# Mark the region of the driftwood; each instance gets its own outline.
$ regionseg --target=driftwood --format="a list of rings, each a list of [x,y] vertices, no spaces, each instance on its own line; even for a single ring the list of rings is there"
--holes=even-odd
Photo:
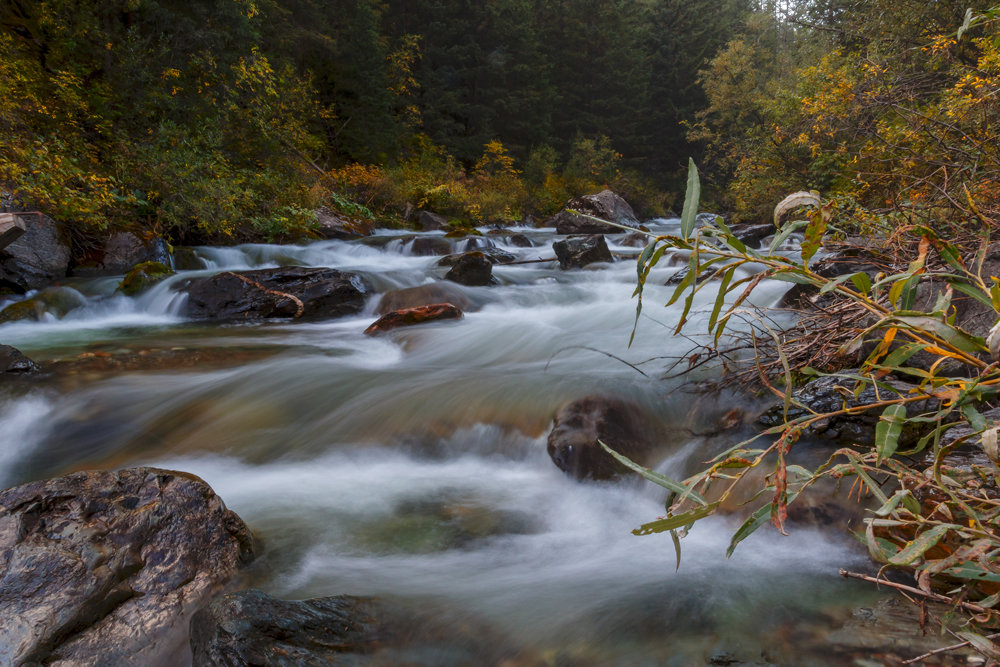
[[[25,224],[19,218],[16,214],[10,213],[0,213],[0,249],[2,249],[22,236],[26,230]]]

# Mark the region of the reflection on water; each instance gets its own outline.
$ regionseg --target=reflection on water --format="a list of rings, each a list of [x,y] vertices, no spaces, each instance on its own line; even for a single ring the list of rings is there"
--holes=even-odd
[[[225,367],[103,374],[59,392],[59,382],[0,404],[0,429],[8,443],[0,453],[0,476],[8,484],[82,468],[153,464],[200,474],[254,529],[265,549],[251,571],[252,584],[289,599],[347,593],[390,596],[478,616],[514,641],[573,664],[698,664],[719,651],[756,662],[764,652],[787,664],[808,663],[818,634],[838,625],[867,593],[834,577],[835,570],[863,558],[846,538],[804,529],[777,541],[769,530],[747,541],[729,562],[723,557],[737,517],[700,524],[684,542],[683,565],[676,573],[670,537],[634,538],[629,530],[663,512],[664,494],[644,483],[580,484],[567,479],[548,461],[544,441],[554,412],[562,403],[596,392],[612,393],[642,403],[670,435],[664,447],[678,471],[711,457],[708,448],[732,444],[691,439],[733,407],[732,399],[699,397],[657,375],[692,343],[668,335],[677,311],[655,307],[669,298],[670,258],[649,277],[646,312],[633,347],[626,347],[634,316],[634,264],[629,261],[566,273],[548,264],[497,266],[498,287],[461,289],[476,306],[461,321],[426,325],[375,338],[364,336],[382,292],[436,281],[444,275],[435,258],[411,256],[403,242],[386,238],[384,243],[321,242],[307,246],[251,246],[198,250],[213,271],[299,264],[360,271],[376,289],[362,316],[322,322],[208,326],[178,320],[179,295],[171,288],[191,273],[171,278],[135,300],[115,294],[113,279],[80,284],[88,304],[58,321],[0,326],[0,337],[41,360],[149,349],[202,350],[271,346],[276,353]],[[552,256],[551,247],[519,248],[493,242],[524,259]],[[774,282],[755,295],[762,306],[776,301],[787,285]],[[695,329],[712,297],[706,294],[694,307]],[[602,353],[602,349],[641,367],[646,375]],[[524,229],[548,245],[548,233]]]

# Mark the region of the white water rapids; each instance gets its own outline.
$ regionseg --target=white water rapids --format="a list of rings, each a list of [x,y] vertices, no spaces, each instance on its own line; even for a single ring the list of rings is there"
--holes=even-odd
[[[861,594],[835,573],[863,558],[848,536],[802,527],[785,539],[766,526],[727,561],[723,554],[740,519],[725,516],[697,525],[685,539],[679,572],[669,536],[634,537],[630,529],[663,514],[663,490],[635,480],[601,484],[574,482],[554,467],[545,452],[545,438],[558,406],[589,394],[606,393],[636,401],[658,415],[673,436],[660,469],[680,476],[710,457],[719,443],[692,436],[734,407],[729,399],[690,393],[680,381],[659,379],[672,357],[690,351],[691,342],[671,335],[680,307],[662,308],[673,288],[663,284],[686,260],[666,257],[649,278],[636,343],[626,347],[635,314],[635,261],[628,261],[564,272],[553,263],[495,266],[496,287],[461,288],[473,305],[462,320],[423,325],[372,338],[364,335],[382,292],[439,280],[445,272],[434,257],[414,256],[388,232],[368,243],[332,241],[302,245],[197,249],[212,272],[286,265],[323,266],[362,273],[376,291],[361,316],[324,321],[217,325],[185,321],[177,315],[182,297],[171,287],[192,273],[184,272],[134,299],[114,294],[117,278],[74,281],[88,302],[59,320],[1,325],[0,343],[13,345],[41,363],[84,353],[143,349],[265,348],[274,354],[222,368],[135,372],[81,379],[68,390],[55,381],[0,391],[0,483],[6,486],[83,468],[152,465],[197,473],[254,529],[263,552],[251,570],[251,584],[277,596],[297,599],[337,594],[389,596],[473,615],[510,641],[560,664],[698,665],[720,655],[801,665],[814,660],[808,638],[842,622]],[[519,229],[538,244],[532,249],[495,244],[525,260],[553,256],[551,230]],[[701,332],[714,296],[708,289],[695,305],[689,331]],[[788,285],[765,282],[753,297],[757,306],[773,305]],[[609,245],[620,254],[636,252],[613,235]],[[648,376],[599,351],[636,363]],[[653,228],[674,229],[677,221],[658,221]]]

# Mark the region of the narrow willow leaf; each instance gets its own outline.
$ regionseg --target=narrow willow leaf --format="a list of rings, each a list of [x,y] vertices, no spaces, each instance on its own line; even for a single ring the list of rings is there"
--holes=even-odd
[[[871,280],[867,274],[863,272],[858,272],[851,275],[851,279],[858,291],[866,295],[872,288]]]
[[[615,451],[602,441],[598,440],[600,446],[620,463],[649,481],[681,495],[684,498],[690,498],[704,506],[708,504],[706,500],[692,488],[636,463]]]
[[[898,442],[907,415],[906,406],[898,404],[887,406],[880,417],[876,428],[875,443],[878,463],[894,454],[898,446]]]
[[[961,256],[956,247],[950,243],[938,239],[934,239],[934,244],[938,253],[952,268],[961,273],[966,270],[962,261]]]
[[[960,527],[952,524],[942,524],[934,527],[922,533],[888,561],[892,565],[910,565],[918,559],[928,550],[938,544],[943,537],[951,530],[960,529]]]
[[[754,512],[739,528],[733,536],[726,552],[726,558],[731,557],[737,545],[748,537],[765,524],[769,523],[773,507],[773,502],[769,502]],[[789,494],[787,502],[790,504],[798,496],[798,492]]]
[[[801,250],[801,256],[803,261],[803,265],[807,265],[810,259],[818,252],[822,245],[822,239],[826,232],[827,224],[829,216],[824,207],[819,207],[812,215],[809,223],[806,228]]]
[[[635,535],[642,536],[674,530],[690,525],[701,519],[705,518],[713,514],[719,506],[719,501],[706,506],[698,508],[694,510],[670,517],[647,523],[632,531]]]
[[[783,269],[773,274],[771,277],[776,280],[797,284],[812,285],[815,283],[808,278],[789,269]]]
[[[962,579],[980,581],[987,581],[996,583],[1000,582],[1000,574],[995,573],[985,569],[977,563],[973,562],[968,562],[943,570],[942,574]]]
[[[786,224],[784,227],[780,228],[779,232],[776,234],[769,249],[770,253],[774,253],[788,238],[793,233],[807,226],[810,222],[806,221],[795,221]]]
[[[988,426],[985,418],[972,404],[968,404],[961,407],[961,412],[975,432],[983,431]]]
[[[960,631],[956,633],[959,637],[968,642],[976,651],[989,658],[994,659],[1000,659],[1000,647],[996,644],[982,635],[971,631]]]
[[[700,183],[698,171],[693,159],[689,158],[687,188],[682,212],[681,225],[681,237],[686,240],[690,239],[695,227],[700,197]]]
[[[680,567],[681,561],[681,546],[680,539],[678,535],[676,530],[671,530],[670,533],[673,544],[674,545],[676,562],[676,569],[678,572]]]
[[[910,343],[902,346],[891,352],[882,362],[882,366],[891,369],[898,369],[912,356],[923,349],[924,345],[917,343]]]
[[[715,325],[729,290],[729,285],[732,280],[736,267],[735,265],[729,267],[725,272],[719,287],[715,303],[709,320],[708,327],[709,332],[715,331]]]
[[[892,497],[889,498],[888,502],[884,504],[874,512],[877,516],[884,517],[888,516],[893,513],[904,498],[910,495],[909,490],[901,489],[895,492]]]
[[[824,294],[831,291],[848,280],[852,280],[859,274],[845,274],[827,282],[823,286],[819,291],[820,294]],[[861,275],[865,275],[862,272]]]
[[[948,283],[953,289],[973,298],[985,305],[992,308],[993,304],[992,300],[977,287],[958,281],[952,281]]]
[[[963,352],[976,353],[987,351],[985,341],[981,338],[973,336],[936,318],[923,314],[915,314],[907,313],[897,313],[891,319],[907,325],[913,329],[920,330],[930,333],[947,342]]]
[[[865,543],[872,558],[876,561],[882,563],[886,563],[898,553],[898,548],[890,542],[881,538],[875,536],[874,531],[875,521],[870,519],[865,521],[866,525],[865,538]]]

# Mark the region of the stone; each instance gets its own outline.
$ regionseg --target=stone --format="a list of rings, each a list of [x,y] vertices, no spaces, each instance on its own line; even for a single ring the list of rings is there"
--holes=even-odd
[[[172,265],[175,271],[204,270],[208,268],[208,263],[191,248],[183,247],[174,247],[172,254]]]
[[[462,311],[468,311],[473,307],[473,303],[463,290],[451,282],[440,281],[434,283],[386,292],[382,297],[376,310],[379,315],[384,315],[393,311],[419,307],[439,303],[451,303]]]
[[[613,258],[603,235],[599,234],[594,234],[586,236],[572,236],[566,239],[553,243],[553,247],[561,269],[581,268],[596,262],[612,262]]]
[[[25,232],[0,251],[0,279],[5,284],[15,285],[22,293],[28,290],[46,287],[54,282],[66,277],[71,257],[70,247],[60,226],[52,219],[43,215],[19,215],[20,219],[25,226]]]
[[[38,365],[19,350],[9,345],[0,345],[0,374],[25,374],[38,372],[40,369]]]
[[[348,240],[362,238],[372,235],[374,225],[372,221],[353,217],[349,217],[325,207],[321,207],[315,211],[317,223],[316,231],[322,238],[327,239]]]
[[[133,267],[125,276],[118,286],[118,291],[129,296],[134,296],[148,289],[158,283],[175,274],[175,272],[167,266],[159,262],[144,262]]]
[[[30,298],[10,304],[0,311],[0,323],[21,320],[40,321],[48,315],[60,319],[66,316],[69,312],[86,304],[86,298],[77,290],[67,287],[50,287],[39,292]]]
[[[158,237],[144,238],[132,232],[120,232],[112,235],[105,244],[103,256],[100,266],[94,273],[105,275],[115,275],[124,274],[138,264],[149,262],[158,262],[169,266],[170,260],[169,247],[164,239]]]
[[[830,244],[826,245],[827,254],[812,262],[810,267],[812,271],[825,278],[835,278],[842,275],[863,272],[873,281],[878,272],[886,271],[889,276],[892,272],[891,258],[882,255],[880,251],[859,245],[863,241],[855,240],[844,244]],[[808,308],[814,300],[821,298],[816,287],[812,285],[794,284],[783,297],[778,307]]]
[[[189,279],[177,289],[189,296],[182,310],[185,316],[197,319],[227,320],[296,317],[315,319],[357,314],[364,306],[370,288],[360,275],[327,268],[285,267],[234,272],[226,271],[211,276]]]
[[[635,227],[640,223],[630,205],[618,195],[609,190],[598,193],[575,198],[567,203],[562,211],[546,221],[546,227],[555,227],[558,234],[570,235],[575,234],[593,234],[616,233],[622,231],[617,227],[602,223],[587,217],[570,213],[570,210],[626,226]]]
[[[188,661],[189,620],[196,610],[207,603],[253,556],[253,537],[245,525],[200,478],[185,473],[151,468],[132,468],[115,472],[89,471],[26,484],[0,492],[0,664],[46,663],[82,665],[139,665],[182,664]]]
[[[511,235],[508,242],[515,247],[528,248],[534,247],[534,243],[525,235],[520,233],[516,233]]]
[[[476,250],[487,251],[496,248],[496,244],[492,239],[475,236],[473,236],[466,239],[462,247],[462,252],[470,252]]]
[[[497,248],[488,248],[480,252],[485,255],[490,262],[494,264],[509,264],[517,260],[517,256]],[[453,266],[463,257],[465,253],[457,253],[444,256],[438,262],[438,266],[445,266],[449,267]]]
[[[644,248],[648,245],[652,238],[645,233],[639,232],[631,232],[624,237],[621,242],[621,245],[629,247]]]
[[[413,255],[420,256],[435,256],[446,255],[452,252],[452,245],[450,241],[440,236],[430,236],[426,237],[415,237],[410,244],[410,251]]]
[[[588,396],[564,405],[557,413],[547,441],[548,454],[558,468],[576,479],[612,480],[630,471],[603,450],[598,441],[602,441],[617,452],[642,465],[650,465],[662,436],[654,418],[636,405],[614,397]]]
[[[466,612],[459,614],[442,608],[431,612],[403,603],[394,603],[375,598],[336,596],[299,601],[283,601],[254,589],[219,597],[191,619],[191,645],[194,665],[201,667],[230,667],[246,665],[266,665],[274,667],[320,667],[328,665],[533,665],[544,664],[524,648],[512,645]]]
[[[422,231],[435,231],[449,229],[448,220],[444,216],[428,211],[419,211],[416,215],[415,220],[417,227]]]
[[[493,264],[485,254],[481,252],[476,251],[463,254],[445,276],[446,280],[469,286],[484,286],[493,284],[492,270]]]
[[[449,303],[439,303],[398,310],[385,314],[363,332],[367,335],[377,335],[401,327],[448,319],[461,319],[463,315],[461,310]]]
[[[751,248],[759,248],[764,239],[776,233],[776,229],[772,223],[738,223],[731,226],[730,229],[735,237],[745,245]]]

